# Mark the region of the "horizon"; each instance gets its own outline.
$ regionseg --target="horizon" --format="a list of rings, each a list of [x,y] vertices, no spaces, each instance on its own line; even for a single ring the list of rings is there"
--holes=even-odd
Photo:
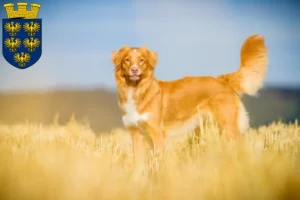
[[[0,95],[21,94],[44,94],[60,92],[105,92],[116,93],[118,88],[114,87],[108,87],[101,85],[100,85],[92,87],[90,86],[63,86],[48,88],[44,88],[14,89],[0,90]],[[257,91],[259,95],[261,90],[271,89],[286,90],[295,90],[300,92],[300,86],[296,85],[269,84],[265,84],[262,88]]]

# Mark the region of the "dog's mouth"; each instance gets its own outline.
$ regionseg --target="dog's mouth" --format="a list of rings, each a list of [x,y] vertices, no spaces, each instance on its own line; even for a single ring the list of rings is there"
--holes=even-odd
[[[141,76],[142,75],[130,75],[129,78],[130,80],[135,81],[140,80]]]

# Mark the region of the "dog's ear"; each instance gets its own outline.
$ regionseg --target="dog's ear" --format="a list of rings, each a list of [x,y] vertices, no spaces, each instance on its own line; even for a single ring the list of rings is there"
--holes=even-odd
[[[155,68],[157,63],[158,57],[157,53],[155,52],[153,52],[149,50],[149,56],[148,54],[149,58],[149,63],[152,68]]]
[[[158,57],[157,53],[150,50],[145,46],[142,46],[141,49],[146,52],[146,53],[148,57],[148,61],[151,67],[154,68],[155,68],[157,63]]]
[[[124,46],[118,50],[112,52],[112,57],[111,57],[113,64],[114,62],[115,67],[118,67],[121,63],[124,52],[128,47],[126,46]]]

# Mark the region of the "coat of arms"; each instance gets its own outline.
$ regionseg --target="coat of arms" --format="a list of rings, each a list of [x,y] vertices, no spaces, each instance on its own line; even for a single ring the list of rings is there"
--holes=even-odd
[[[40,7],[40,4],[31,4],[30,10],[27,10],[27,3],[17,3],[17,10],[14,9],[14,4],[10,3],[4,5],[5,10],[6,8],[7,19],[3,19],[2,27],[3,31],[3,55],[6,61],[16,68],[23,69],[27,68],[31,66],[37,62],[40,58],[42,53],[42,20],[37,18]]]

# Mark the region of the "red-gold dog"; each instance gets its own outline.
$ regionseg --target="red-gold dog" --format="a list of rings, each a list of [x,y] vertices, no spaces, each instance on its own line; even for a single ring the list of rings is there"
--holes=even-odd
[[[241,49],[241,55],[240,67],[236,72],[223,75],[216,77],[202,76],[188,76],[178,80],[170,81],[163,81],[159,80],[154,77],[154,72],[158,57],[156,53],[151,51],[144,46],[140,48],[133,48],[125,46],[118,50],[112,53],[112,60],[115,66],[115,75],[118,92],[118,103],[123,115],[122,119],[125,127],[129,130],[132,136],[135,160],[136,162],[143,161],[145,145],[143,141],[144,136],[151,138],[155,147],[164,147],[165,137],[176,132],[182,132],[196,128],[198,125],[197,115],[210,113],[217,122],[220,127],[230,138],[234,138],[241,133],[245,132],[248,127],[248,116],[239,96],[243,94],[254,95],[261,87],[263,83],[267,68],[267,49],[265,45],[263,36],[257,35],[252,35],[246,39]]]

